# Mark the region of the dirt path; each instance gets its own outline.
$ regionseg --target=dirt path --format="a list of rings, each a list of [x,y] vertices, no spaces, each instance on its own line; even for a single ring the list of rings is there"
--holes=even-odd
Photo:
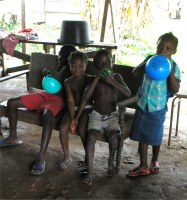
[[[19,138],[25,141],[21,146],[0,149],[0,199],[169,199],[187,199],[187,126],[184,121],[187,115],[187,104],[182,102],[181,120],[179,130],[179,137],[172,137],[171,149],[167,147],[169,120],[170,111],[168,112],[165,126],[163,143],[159,157],[161,168],[161,174],[147,176],[134,179],[130,179],[125,176],[127,171],[135,167],[139,164],[139,156],[137,152],[137,143],[127,139],[124,143],[124,147],[122,152],[121,169],[118,175],[112,178],[106,177],[108,152],[108,144],[97,141],[94,162],[94,171],[93,186],[88,186],[83,184],[79,175],[77,161],[84,159],[84,151],[79,137],[71,135],[69,140],[71,153],[73,161],[70,167],[65,171],[59,171],[55,165],[62,158],[62,153],[57,131],[53,131],[53,133],[47,153],[46,160],[46,169],[43,175],[36,177],[31,176],[29,172],[30,165],[34,161],[39,150],[41,133],[41,128],[39,127],[20,122],[18,124],[18,128]],[[25,76],[12,80],[5,83],[1,83],[0,90],[0,101],[13,96],[17,96],[20,91],[25,92]],[[2,118],[2,123],[4,136],[8,135],[8,122],[6,118]],[[151,148],[147,157],[151,158]]]

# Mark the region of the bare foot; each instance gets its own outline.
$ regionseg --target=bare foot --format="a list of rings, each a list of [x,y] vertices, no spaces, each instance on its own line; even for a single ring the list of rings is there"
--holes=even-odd
[[[92,185],[92,175],[89,175],[87,174],[83,177],[82,182],[88,185]]]
[[[114,161],[113,157],[109,157],[108,168],[107,176],[114,176],[116,173],[116,167],[115,169],[114,164],[113,159]]]
[[[107,176],[110,176],[111,177],[115,175],[116,174],[116,170],[115,167],[111,167],[109,168],[108,169]]]

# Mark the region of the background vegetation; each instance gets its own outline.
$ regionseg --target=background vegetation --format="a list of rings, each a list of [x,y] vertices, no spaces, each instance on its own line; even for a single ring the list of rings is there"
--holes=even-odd
[[[120,64],[124,64],[132,66],[135,66],[141,62],[146,56],[155,52],[155,48],[157,37],[165,32],[167,32],[175,30],[175,25],[169,25],[173,23],[178,23],[173,21],[170,16],[171,14],[171,10],[168,5],[167,5],[162,2],[169,2],[169,0],[112,0],[114,16],[114,20],[116,29],[117,41],[114,41],[110,7],[109,8],[107,18],[106,30],[104,42],[109,43],[115,42],[119,45],[117,52],[117,58],[116,62]],[[100,36],[103,16],[104,0],[84,0],[84,5],[80,11],[81,18],[90,22],[91,28],[92,37],[95,42],[100,41]],[[31,24],[27,24],[27,27],[32,29],[39,33],[39,37],[44,34],[49,36],[48,37],[59,38],[60,29],[61,27],[57,25],[45,24]],[[1,22],[0,26],[11,32],[18,32],[21,28],[20,20],[15,20],[14,16],[8,13],[2,16]],[[38,51],[42,52],[43,50],[42,45],[27,45],[27,53],[35,52]],[[22,45],[18,44],[16,48],[20,50]]]

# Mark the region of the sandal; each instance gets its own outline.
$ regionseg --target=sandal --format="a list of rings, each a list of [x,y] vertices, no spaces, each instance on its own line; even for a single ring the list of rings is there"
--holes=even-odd
[[[160,167],[158,161],[151,161],[151,163],[149,169],[150,173],[152,174],[156,174],[160,172]]]
[[[69,160],[62,160],[57,166],[58,169],[63,170],[67,169],[70,164],[72,161],[71,157]]]
[[[142,176],[149,175],[150,173],[149,168],[143,169],[145,168],[139,167],[136,168],[132,170],[130,170],[127,172],[127,176],[129,177],[133,177]]]
[[[85,161],[78,161],[78,170],[80,175],[85,174],[87,173],[88,169],[88,167],[85,163]]]
[[[80,167],[84,166],[85,162],[83,161],[78,161],[78,167]]]
[[[83,166],[79,168],[79,174],[83,175],[81,174],[87,174],[88,172],[88,167],[87,166]]]
[[[29,172],[33,175],[40,175],[44,173],[45,169],[45,160],[43,164],[40,164],[35,162],[31,167],[31,172]]]

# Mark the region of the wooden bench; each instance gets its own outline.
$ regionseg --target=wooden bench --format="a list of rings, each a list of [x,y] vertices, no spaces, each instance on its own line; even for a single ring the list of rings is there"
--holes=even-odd
[[[113,68],[115,72],[120,73],[126,83],[130,89],[132,93],[132,98],[127,99],[122,95],[118,95],[118,102],[119,120],[122,131],[122,134],[120,140],[116,160],[118,169],[120,165],[121,151],[123,147],[123,141],[129,136],[129,132],[131,123],[125,121],[125,113],[126,107],[135,108],[136,104],[136,95],[140,80],[134,78],[131,73],[133,69],[133,67],[118,65],[114,64]],[[31,57],[29,72],[27,82],[27,88],[28,92],[35,92],[43,88],[41,84],[43,76],[42,77],[42,72],[43,68],[55,67],[57,64],[57,55],[38,53],[33,53]],[[23,107],[18,110],[18,121],[20,121],[35,125],[42,126],[42,115],[37,113],[36,111],[29,111]],[[0,117],[7,117],[7,100],[0,103]],[[53,130],[59,130],[59,124],[63,116],[64,112],[63,110],[53,121]],[[93,65],[93,62],[89,61],[88,66],[86,72],[90,74],[96,74],[97,72]],[[106,142],[105,136],[99,136],[98,140]]]

